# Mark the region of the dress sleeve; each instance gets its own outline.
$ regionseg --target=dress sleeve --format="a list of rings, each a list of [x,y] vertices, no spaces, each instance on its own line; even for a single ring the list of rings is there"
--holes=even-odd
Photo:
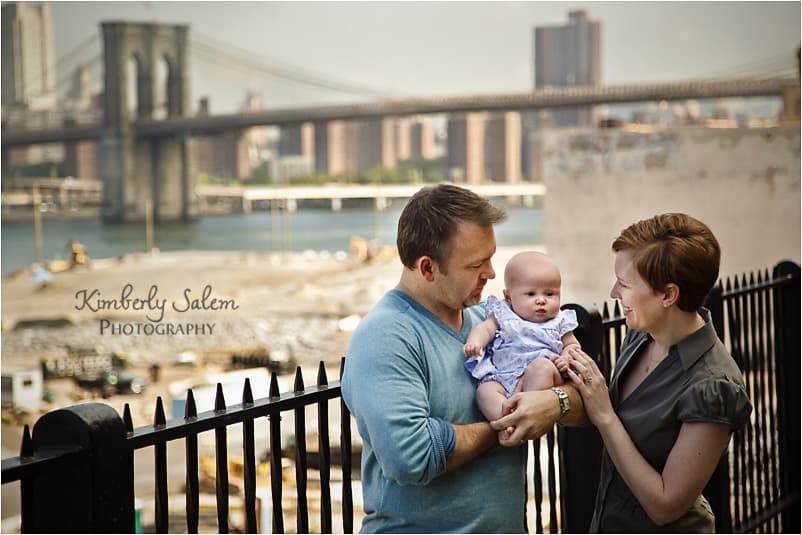
[[[578,326],[578,322],[575,311],[570,309],[566,309],[561,311],[561,319],[558,330],[560,336],[563,336],[569,332],[575,330]]]
[[[492,295],[487,298],[485,305],[486,316],[484,317],[489,317],[491,314],[495,317],[497,322],[499,322],[499,315],[503,316],[502,303],[499,299]]]
[[[734,431],[742,428],[748,421],[752,408],[751,403],[743,386],[725,377],[712,377],[695,384],[686,390],[679,400],[679,410],[678,419],[685,422],[707,422],[728,424]]]

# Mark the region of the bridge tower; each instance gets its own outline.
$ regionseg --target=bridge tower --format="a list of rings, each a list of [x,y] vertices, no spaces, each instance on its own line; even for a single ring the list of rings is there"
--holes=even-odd
[[[189,116],[188,26],[148,23],[104,22],[102,26],[104,63],[103,125],[104,131],[100,145],[100,172],[104,182],[103,219],[108,222],[142,221],[146,216],[146,207],[150,201],[155,220],[190,220],[197,216],[197,202],[194,192],[194,175],[191,168],[193,145],[188,136],[171,134],[159,137],[136,137],[135,121]]]

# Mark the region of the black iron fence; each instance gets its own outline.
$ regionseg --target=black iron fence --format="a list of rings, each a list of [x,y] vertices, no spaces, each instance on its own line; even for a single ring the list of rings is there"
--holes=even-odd
[[[122,416],[106,404],[86,403],[47,413],[37,420],[32,432],[25,428],[19,456],[2,461],[2,484],[19,481],[22,532],[132,533],[136,528],[134,481],[144,470],[134,466],[134,451],[149,448],[153,450],[154,530],[160,533],[175,531],[197,533],[201,517],[198,434],[214,432],[214,487],[217,532],[262,532],[257,478],[269,479],[272,533],[353,532],[355,516],[352,482],[354,478],[350,414],[341,399],[339,381],[329,382],[322,362],[315,386],[306,387],[298,367],[292,392],[280,393],[276,373],[272,374],[268,396],[254,401],[250,380],[245,381],[241,403],[228,406],[219,384],[213,411],[197,413],[192,390],[188,391],[184,417],[166,421],[162,399],[157,400],[153,424],[135,428],[127,405]],[[785,261],[769,272],[725,281],[707,299],[715,327],[740,366],[755,409],[748,429],[737,434],[705,491],[717,516],[718,532],[799,532],[799,416],[800,302],[800,274],[798,265]],[[594,427],[558,428],[530,444],[529,529],[538,532],[585,532],[589,525],[598,478],[602,444]],[[580,324],[576,334],[585,349],[596,358],[608,379],[626,328],[618,308],[565,305],[576,310]],[[229,430],[241,428],[241,449],[234,453],[242,457],[241,486],[234,487],[233,495],[242,505],[243,523],[231,524]],[[184,484],[179,493],[168,487],[168,445],[183,442]],[[253,425],[266,418],[269,426],[268,475],[260,475]],[[282,445],[282,417],[293,416],[292,447]],[[171,519],[170,499],[183,495],[182,523]],[[331,440],[330,403],[339,403],[339,421],[333,424],[339,436]],[[316,422],[307,422],[307,410],[317,408]],[[311,449],[306,440],[310,429],[317,438]],[[309,499],[313,494],[316,512],[310,516]],[[284,522],[294,516],[295,526],[288,529]],[[286,479],[286,459],[293,471]]]

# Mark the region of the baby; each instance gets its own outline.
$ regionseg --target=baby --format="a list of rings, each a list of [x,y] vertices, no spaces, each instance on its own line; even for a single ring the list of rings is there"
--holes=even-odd
[[[502,417],[502,403],[515,392],[546,389],[564,383],[561,372],[566,370],[570,359],[566,348],[580,345],[572,332],[578,325],[575,312],[571,310],[560,311],[561,274],[557,266],[547,255],[537,252],[523,252],[515,255],[506,266],[504,278],[504,302],[491,295],[486,302],[487,319],[472,329],[463,348],[464,354],[468,357],[465,366],[469,373],[480,381],[477,391],[477,404],[488,422]],[[552,363],[551,356],[557,356]]]

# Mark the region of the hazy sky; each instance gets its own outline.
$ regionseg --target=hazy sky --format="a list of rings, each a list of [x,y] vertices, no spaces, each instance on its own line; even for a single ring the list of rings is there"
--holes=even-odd
[[[528,91],[533,87],[533,27],[565,24],[569,10],[586,9],[591,19],[602,22],[602,81],[607,84],[732,77],[794,68],[800,38],[800,2],[293,2],[52,2],[56,59],[62,57],[94,34],[99,38],[59,65],[59,80],[78,63],[100,55],[99,22],[104,21],[149,21],[188,24],[194,48],[191,57],[193,110],[198,97],[209,96],[213,113],[234,111],[248,89],[261,94],[267,107],[288,107],[320,102],[364,101],[370,97],[309,88],[273,78],[242,66],[240,60],[225,59],[221,51],[233,53],[260,65],[272,63],[317,74],[326,80],[372,88],[387,96],[401,96]],[[99,62],[93,71],[99,76]]]

